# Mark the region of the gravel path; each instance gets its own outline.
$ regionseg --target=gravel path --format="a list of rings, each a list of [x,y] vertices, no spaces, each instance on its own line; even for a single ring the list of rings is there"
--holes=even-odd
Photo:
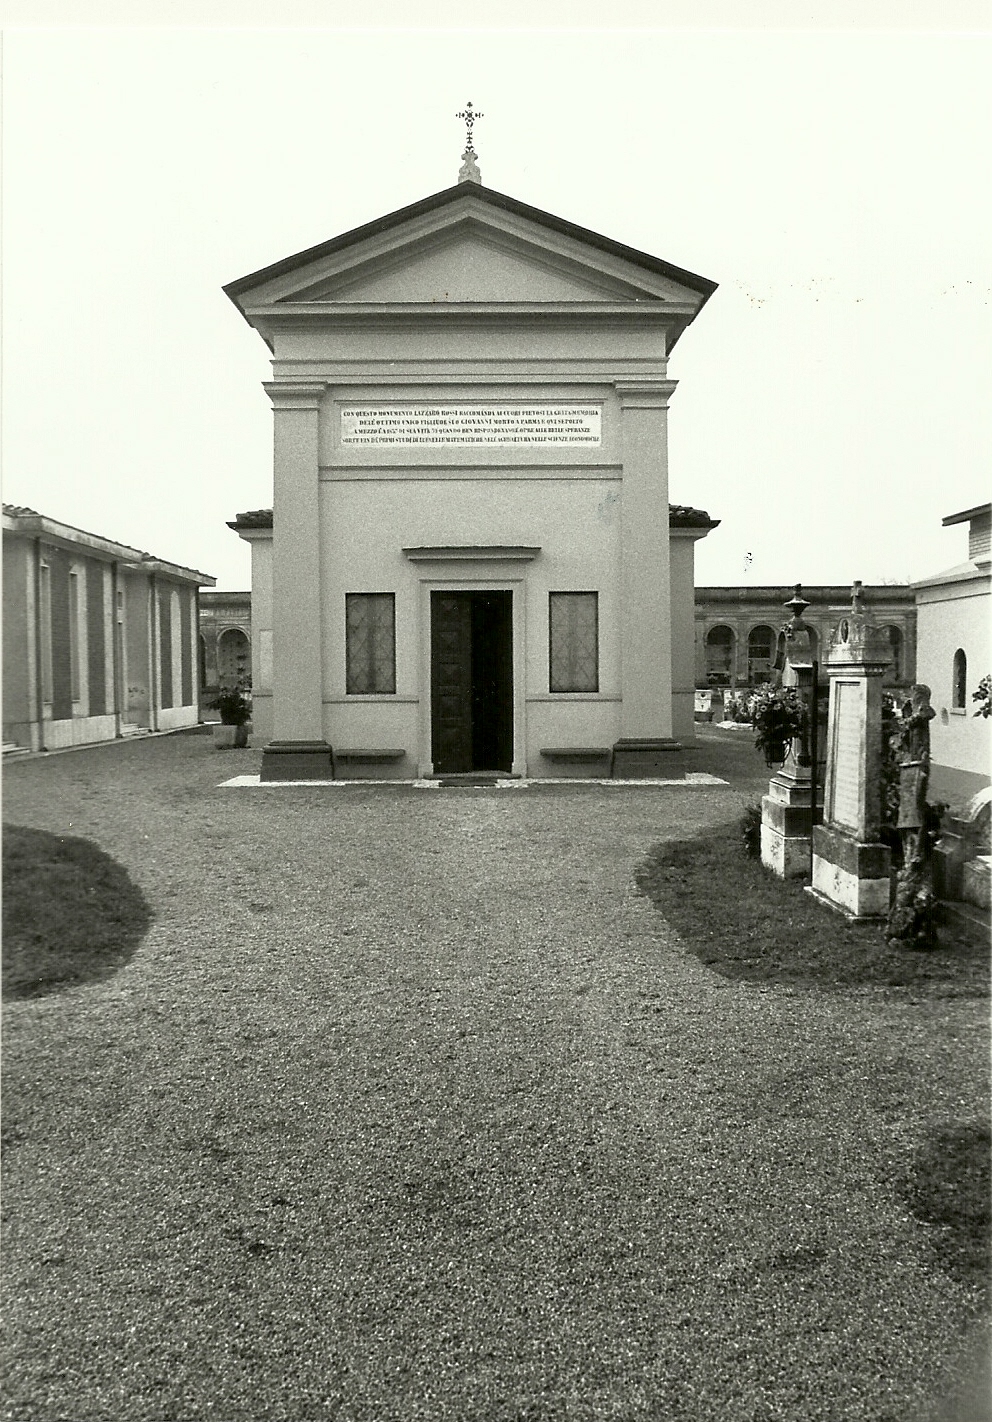
[[[898,1422],[922,1416],[971,1343],[982,1300],[936,1265],[927,1228],[908,1215],[898,1184],[932,1126],[987,1117],[987,1007],[981,1002],[880,993],[818,993],[730,984],[698,965],[633,885],[633,869],[652,843],[734,819],[756,780],[750,760],[736,789],[223,790],[219,780],[256,767],[255,752],[217,754],[206,737],[183,735],[5,766],[5,819],[89,837],[127,866],[157,915],[144,945],[112,980],[5,1008],[6,1417],[21,1422],[364,1419],[767,1419]]]

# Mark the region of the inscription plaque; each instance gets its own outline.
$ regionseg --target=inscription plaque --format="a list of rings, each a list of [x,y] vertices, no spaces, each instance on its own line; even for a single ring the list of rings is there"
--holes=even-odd
[[[402,406],[348,406],[341,409],[341,444],[347,446],[405,447],[416,446],[584,446],[598,447],[601,443],[601,408],[589,405],[406,405]]]
[[[865,717],[865,683],[858,681],[837,681],[835,688],[835,713],[831,748],[832,770],[832,797],[830,820],[855,831],[860,828],[863,811],[861,801],[861,769],[863,730]]]

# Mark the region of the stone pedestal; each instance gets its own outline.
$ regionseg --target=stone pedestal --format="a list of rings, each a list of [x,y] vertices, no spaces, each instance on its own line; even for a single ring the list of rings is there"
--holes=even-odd
[[[785,767],[769,781],[769,793],[762,799],[761,858],[763,865],[782,878],[809,878],[811,870],[811,839],[814,815],[811,781],[808,768],[802,776],[791,775]]]
[[[992,856],[986,854],[977,856],[965,864],[962,874],[962,887],[961,898],[966,902],[988,911],[992,905]]]
[[[685,770],[682,744],[671,739],[631,739],[619,739],[612,748],[611,765],[611,779],[685,779]]]
[[[992,851],[990,840],[990,815],[992,811],[992,789],[987,788],[975,795],[966,807],[950,809],[944,815],[941,824],[941,834],[933,852],[933,872],[934,890],[938,898],[946,900],[962,900],[966,898],[964,891],[964,874],[967,865],[978,856],[988,856]]]
[[[884,919],[888,914],[890,898],[890,850],[883,844],[865,842],[837,827],[817,826],[812,830],[812,894],[823,902],[856,920]]]
[[[783,651],[775,664],[782,670],[782,688],[792,688],[804,710],[804,722],[801,732],[791,740],[783,768],[770,780],[768,794],[762,799],[761,863],[781,878],[809,878],[811,866],[811,835],[814,819],[809,708],[813,705],[814,671],[809,630],[802,617],[809,603],[802,595],[801,584],[796,584],[793,598],[783,606],[792,610],[792,618],[782,630]]]
[[[300,780],[328,780],[334,778],[334,770],[332,749],[325,741],[271,741],[263,750],[260,778],[261,782]]]
[[[860,583],[854,583],[852,609],[835,630],[827,656],[827,669],[830,680],[827,769],[824,802],[824,823],[812,832],[812,893],[833,908],[856,920],[887,918],[890,896],[890,852],[881,842],[882,678],[892,656],[887,634],[877,627],[864,606]]]

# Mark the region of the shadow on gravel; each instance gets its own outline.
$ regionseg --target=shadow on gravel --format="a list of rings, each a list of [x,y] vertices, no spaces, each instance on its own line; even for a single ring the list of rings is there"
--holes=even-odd
[[[131,958],[152,922],[152,911],[122,866],[89,840],[18,826],[3,826],[3,994],[10,999],[36,997],[58,988],[108,978]]]
[[[852,924],[808,895],[800,882],[780,880],[742,852],[740,828],[731,824],[694,839],[655,845],[635,871],[635,883],[681,937],[687,950],[712,969],[731,979],[812,987],[904,986],[936,995],[987,996],[990,968],[987,946],[949,929],[932,953],[889,948],[879,926]]]
[[[990,1205],[990,1156],[992,1152],[992,1133],[987,1123],[934,1127],[918,1149],[903,1189],[908,1207],[919,1220],[935,1227],[931,1243],[941,1267],[960,1281],[983,1288],[988,1287],[992,1228],[992,1211]]]

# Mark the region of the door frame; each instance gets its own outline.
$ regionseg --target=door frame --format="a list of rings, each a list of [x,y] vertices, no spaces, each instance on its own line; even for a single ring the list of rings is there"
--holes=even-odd
[[[498,684],[498,696],[503,705],[503,713],[499,719],[500,731],[497,736],[502,775],[511,775],[513,762],[513,709],[514,703],[513,668],[513,588],[448,587],[443,589],[433,588],[429,594],[431,650],[430,686],[431,724],[431,755],[436,748],[436,737],[440,728],[435,724],[433,698],[438,678],[435,674],[433,636],[438,627],[435,598],[460,599],[468,614],[462,627],[469,639],[468,653],[470,672],[466,689],[468,704],[464,709],[467,715],[468,757],[472,764],[463,768],[467,773],[475,773],[476,730],[475,717],[477,686],[476,680],[475,641],[476,618],[474,604],[475,597],[500,597],[502,604],[498,658],[501,668]],[[505,696],[509,694],[511,715],[508,724],[505,718]],[[496,773],[493,766],[480,766],[479,770],[486,773]],[[505,658],[507,636],[510,643],[510,656],[508,664]],[[507,756],[511,761],[511,767],[504,767]]]
[[[411,560],[420,564],[418,600],[419,679],[418,776],[423,779],[434,775],[432,753],[432,690],[431,593],[436,592],[484,592],[507,591],[512,594],[511,624],[512,694],[512,775],[523,777],[527,774],[526,751],[526,575],[523,565],[535,557],[541,549],[438,549],[403,550]]]

